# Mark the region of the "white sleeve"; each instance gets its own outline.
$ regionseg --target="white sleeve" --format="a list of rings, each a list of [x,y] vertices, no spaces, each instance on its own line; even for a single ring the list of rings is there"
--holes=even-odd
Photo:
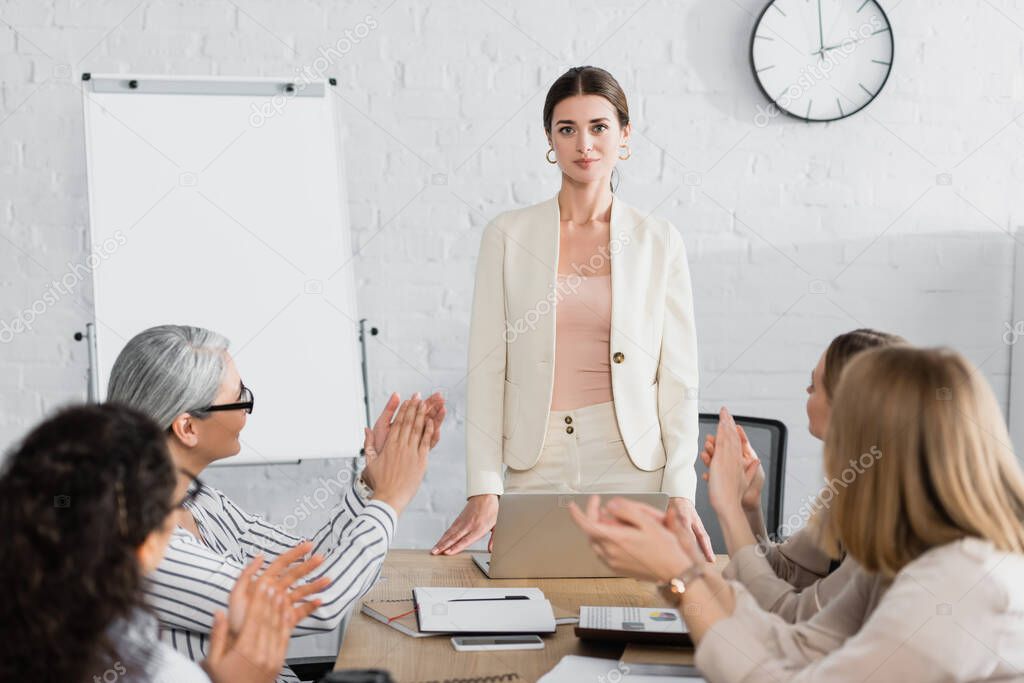
[[[164,643],[158,642],[149,664],[148,679],[154,683],[210,683],[210,678],[200,666],[185,657]]]
[[[665,304],[665,314],[658,374],[658,409],[666,460],[662,490],[671,497],[682,497],[695,500],[697,477],[694,465],[698,452],[698,391],[699,385],[697,347],[691,280],[685,247],[675,228],[669,224],[670,261]]]
[[[482,238],[477,266],[471,318],[468,365],[466,439],[467,497],[484,494],[502,494],[504,399],[507,353],[506,314],[504,280],[504,237],[496,219],[485,228]]]

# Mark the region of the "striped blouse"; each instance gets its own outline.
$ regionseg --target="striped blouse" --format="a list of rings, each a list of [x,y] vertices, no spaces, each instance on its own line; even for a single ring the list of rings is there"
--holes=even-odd
[[[262,553],[268,562],[304,540],[242,510],[219,490],[205,487],[188,506],[202,538],[198,539],[180,526],[175,529],[164,559],[156,571],[148,577],[146,594],[160,621],[162,640],[193,661],[205,659],[214,613],[219,610],[227,612],[228,597],[245,564],[256,554]],[[325,556],[325,562],[307,577],[311,581],[326,575],[332,583],[318,595],[323,604],[297,626],[293,636],[327,632],[337,629],[347,612],[375,583],[396,528],[397,515],[388,504],[376,500],[364,501],[353,482],[314,537],[314,552]],[[299,680],[286,665],[278,677],[279,682]]]

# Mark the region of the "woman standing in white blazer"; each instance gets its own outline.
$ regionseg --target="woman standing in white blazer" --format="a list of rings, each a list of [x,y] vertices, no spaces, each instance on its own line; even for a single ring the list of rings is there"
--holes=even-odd
[[[683,241],[671,223],[628,206],[613,194],[610,179],[617,162],[629,158],[630,121],[625,95],[616,80],[605,70],[589,66],[572,68],[552,84],[543,107],[544,126],[549,145],[547,161],[560,167],[562,179],[559,195],[539,204],[499,215],[484,230],[477,270],[469,347],[467,430],[467,505],[431,552],[456,554],[494,528],[500,495],[507,491],[598,492],[667,492],[679,520],[691,527],[711,560],[710,542],[694,507],[698,426],[698,363],[690,277]]]

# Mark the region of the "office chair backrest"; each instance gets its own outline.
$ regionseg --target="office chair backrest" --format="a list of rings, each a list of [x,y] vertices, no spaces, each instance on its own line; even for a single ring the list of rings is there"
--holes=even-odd
[[[744,429],[752,446],[760,458],[766,474],[766,481],[762,493],[762,507],[768,532],[774,536],[778,533],[781,522],[787,436],[787,427],[778,420],[733,415],[735,422]],[[726,553],[726,546],[718,520],[708,498],[707,485],[701,475],[708,471],[698,456],[695,466],[698,478],[696,502],[696,508],[709,535],[716,553]],[[699,418],[699,436],[698,453],[702,450],[706,436],[717,432],[718,413],[700,413]]]

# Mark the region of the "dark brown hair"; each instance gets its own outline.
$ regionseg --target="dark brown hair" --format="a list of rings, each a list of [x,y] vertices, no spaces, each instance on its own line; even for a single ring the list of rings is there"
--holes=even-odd
[[[861,328],[837,336],[830,344],[825,355],[823,383],[827,398],[832,401],[842,371],[851,359],[862,351],[878,347],[905,344],[906,340],[900,336],[866,328]]]
[[[597,95],[603,97],[611,103],[616,112],[620,126],[624,128],[630,121],[626,96],[616,79],[606,70],[593,66],[580,66],[571,68],[557,79],[548,90],[543,109],[543,123],[546,132],[550,134],[554,107],[560,102],[570,97],[582,95]]]
[[[18,680],[84,682],[118,664],[142,678],[151,654],[148,643],[118,642],[109,629],[131,622],[136,611],[145,609],[141,571],[135,552],[151,532],[161,527],[172,508],[171,498],[177,481],[163,431],[149,418],[129,408],[109,404],[68,407],[37,426],[8,457],[0,480],[0,526],[6,535],[0,546],[0,584],[6,594],[0,604],[0,621],[6,634],[0,640],[0,681]]]
[[[583,95],[597,95],[606,99],[614,108],[621,128],[625,128],[630,121],[627,99],[620,85],[608,71],[596,66],[578,66],[571,68],[554,81],[546,96],[543,109],[543,123],[545,131],[550,135],[553,112],[558,103],[568,98]]]

